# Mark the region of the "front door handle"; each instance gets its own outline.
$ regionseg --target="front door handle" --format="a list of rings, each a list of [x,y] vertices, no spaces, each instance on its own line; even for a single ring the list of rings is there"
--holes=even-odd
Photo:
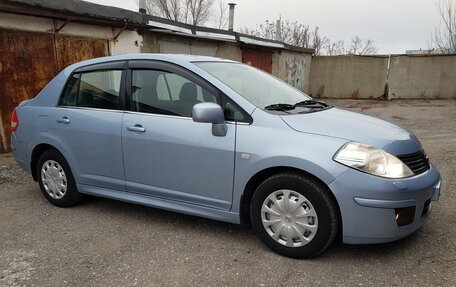
[[[63,123],[66,124],[70,123],[70,119],[67,117],[65,116],[63,117],[55,120],[59,123]]]
[[[137,124],[133,126],[127,126],[127,130],[130,131],[142,133],[146,131],[146,130],[142,125],[138,124]]]

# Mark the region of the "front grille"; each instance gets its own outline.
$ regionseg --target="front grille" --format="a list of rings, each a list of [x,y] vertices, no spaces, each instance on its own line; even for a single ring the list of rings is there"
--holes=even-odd
[[[406,164],[414,173],[415,175],[420,174],[430,169],[429,161],[427,157],[423,151],[421,151],[416,153],[396,156],[400,159],[400,160]]]

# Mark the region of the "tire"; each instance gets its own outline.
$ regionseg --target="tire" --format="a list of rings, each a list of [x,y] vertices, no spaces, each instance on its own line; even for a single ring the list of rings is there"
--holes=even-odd
[[[294,173],[282,173],[270,177],[260,184],[253,195],[250,206],[250,214],[253,227],[260,239],[271,249],[281,255],[294,258],[312,258],[322,253],[334,240],[337,234],[339,222],[336,204],[324,187],[310,177]]]
[[[39,185],[42,192],[49,202],[60,207],[69,207],[79,203],[82,199],[82,195],[78,192],[73,175],[66,160],[57,150],[52,149],[44,152],[40,157],[37,164],[37,173]]]

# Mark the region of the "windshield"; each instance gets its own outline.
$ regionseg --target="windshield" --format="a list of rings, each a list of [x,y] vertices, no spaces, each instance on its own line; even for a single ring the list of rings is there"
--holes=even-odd
[[[311,99],[312,98],[295,88],[265,72],[259,70],[248,65],[239,63],[213,62],[195,62],[195,64],[214,76],[256,106],[262,109],[269,110],[270,105],[284,104],[291,105]]]

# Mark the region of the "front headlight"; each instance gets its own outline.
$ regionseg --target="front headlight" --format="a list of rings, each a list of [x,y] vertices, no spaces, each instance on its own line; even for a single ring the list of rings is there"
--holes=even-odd
[[[367,173],[387,178],[406,178],[415,174],[400,160],[396,157],[380,149],[370,145],[353,142],[349,142],[340,149],[334,157],[334,160],[340,163]]]

